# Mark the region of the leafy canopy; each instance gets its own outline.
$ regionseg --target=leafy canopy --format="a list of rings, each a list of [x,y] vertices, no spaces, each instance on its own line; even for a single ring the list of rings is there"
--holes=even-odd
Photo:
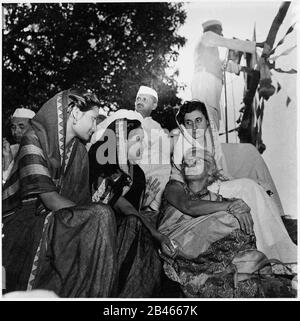
[[[27,107],[37,111],[45,101],[61,90],[76,86],[91,89],[96,93],[104,106],[112,110],[120,108],[134,109],[135,95],[140,85],[150,85],[159,92],[159,110],[175,105],[180,101],[176,96],[177,89],[176,70],[172,75],[166,73],[166,69],[172,67],[178,56],[178,49],[184,45],[186,40],[177,33],[179,27],[185,22],[186,15],[182,3],[28,3],[22,4],[5,4],[5,27],[3,35],[3,115],[5,119],[18,107]]]

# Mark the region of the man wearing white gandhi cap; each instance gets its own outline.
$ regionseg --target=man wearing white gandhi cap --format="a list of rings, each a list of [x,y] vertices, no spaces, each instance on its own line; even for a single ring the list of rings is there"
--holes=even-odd
[[[191,85],[192,97],[193,100],[199,100],[204,103],[219,129],[219,121],[221,117],[220,108],[220,101],[223,83],[223,63],[220,59],[219,54],[218,47],[224,47],[232,50],[250,53],[254,54],[256,45],[255,42],[224,38],[222,31],[222,25],[220,21],[216,20],[208,20],[202,24],[203,30],[203,35],[196,47],[194,57],[194,73]],[[240,66],[230,60],[226,67],[226,71],[234,73],[238,73],[240,70]]]
[[[3,138],[2,166],[3,174],[3,183],[5,182],[9,175],[14,163],[15,158],[19,149],[19,145],[23,136],[30,126],[30,120],[35,116],[35,112],[29,109],[25,108],[17,108],[13,114],[11,118],[11,133],[14,140],[17,144],[10,145],[6,138]]]
[[[142,125],[145,133],[144,144],[144,149],[142,157],[138,164],[143,170],[145,174],[147,183],[150,184],[157,180],[160,182],[160,191],[157,193],[155,198],[150,205],[150,209],[157,211],[160,207],[161,199],[165,186],[169,179],[171,169],[170,160],[170,141],[168,136],[158,122],[154,121],[150,115],[157,107],[158,101],[158,94],[153,88],[146,86],[140,86],[140,87],[137,93],[135,104],[135,110],[142,115],[144,119]]]
[[[28,128],[29,128],[30,124],[29,120],[33,118],[35,116],[35,112],[29,109],[25,108],[17,108],[13,114],[11,120],[11,129],[12,135],[16,143],[20,143],[21,140],[24,134]]]

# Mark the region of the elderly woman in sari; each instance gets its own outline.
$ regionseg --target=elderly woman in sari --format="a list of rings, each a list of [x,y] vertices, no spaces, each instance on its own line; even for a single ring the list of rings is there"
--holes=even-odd
[[[162,215],[159,225],[159,231],[169,237],[175,249],[173,256],[162,252],[161,255],[165,262],[164,267],[167,276],[180,284],[185,296],[192,297],[264,297],[270,295],[258,277],[254,278],[252,274],[258,271],[263,274],[273,275],[267,257],[261,252],[256,250],[255,237],[253,233],[253,223],[250,212],[250,208],[241,200],[225,199],[222,195],[210,191],[207,187],[215,181],[224,179],[217,169],[214,158],[209,152],[198,147],[192,147],[185,152],[181,168],[184,181],[180,182],[172,180],[166,186]],[[275,296],[286,296],[291,297],[295,295],[289,281],[281,280],[281,285],[284,293],[271,293]]]
[[[181,284],[184,295],[192,297],[224,297],[231,296],[233,290],[229,280],[225,278],[224,282],[221,286],[215,285],[208,280],[210,274],[224,272],[226,268],[238,254],[247,249],[255,249],[255,238],[253,234],[253,223],[250,213],[250,208],[241,201],[234,201],[225,199],[220,195],[209,191],[208,186],[217,179],[222,179],[216,167],[214,159],[210,153],[199,148],[193,147],[186,151],[181,170],[185,182],[179,182],[171,179],[165,189],[163,209],[159,227],[160,232],[167,235],[172,241],[175,250],[173,256],[169,256],[163,253],[161,254],[165,262],[165,271],[169,278]],[[239,291],[254,290],[255,284],[247,283]]]
[[[228,210],[236,210],[241,204],[249,206],[251,210],[251,216],[254,223],[253,229],[256,237],[258,250],[266,254],[268,258],[272,258],[280,260],[285,263],[293,263],[297,262],[297,247],[291,240],[278,213],[278,209],[270,196],[265,191],[262,187],[250,179],[243,178],[237,179],[228,179],[221,181],[219,180],[209,186],[209,190],[229,199],[234,199],[231,204],[228,204]],[[226,167],[218,139],[218,131],[204,104],[198,101],[191,101],[185,103],[179,111],[177,118],[181,132],[174,147],[174,168],[172,177],[179,181],[184,181],[180,171],[176,170],[176,166],[180,168],[184,153],[192,146],[200,147],[208,151],[213,155],[217,168],[225,178],[226,172]],[[202,212],[206,213],[207,206],[201,201],[196,205],[192,204],[188,207],[186,203],[182,202],[178,199],[173,205],[184,212],[193,210],[193,205]],[[178,194],[183,192],[183,188],[179,185],[177,185]],[[245,223],[239,220],[242,229]]]
[[[61,297],[108,297],[114,295],[116,270],[115,239],[116,235],[116,226],[113,213],[108,206],[101,204],[92,204],[88,180],[89,172],[88,155],[83,142],[88,141],[95,128],[100,104],[96,96],[89,92],[80,92],[73,90],[68,90],[59,93],[44,104],[32,121],[32,129],[23,137],[12,173],[3,190],[3,263],[6,273],[6,291],[40,289],[51,290]]]
[[[161,264],[157,249],[159,244],[167,249],[172,247],[168,238],[157,231],[156,226],[157,212],[147,212],[143,211],[152,201],[159,189],[159,183],[155,180],[148,182],[147,187],[144,173],[137,163],[143,153],[143,130],[141,126],[143,119],[139,114],[128,110],[119,110],[98,125],[97,130],[92,138],[93,145],[89,151],[90,163],[90,179],[93,195],[93,201],[100,201],[110,205],[115,211],[118,225],[117,236],[118,281],[117,292],[117,297],[151,297],[156,295],[160,285]]]

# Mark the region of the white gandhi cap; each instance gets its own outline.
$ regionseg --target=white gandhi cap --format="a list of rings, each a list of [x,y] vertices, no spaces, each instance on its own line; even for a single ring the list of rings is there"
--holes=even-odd
[[[208,27],[216,25],[218,25],[222,27],[222,23],[218,20],[209,20],[205,22],[202,24],[202,26],[204,30]]]
[[[138,89],[137,97],[140,94],[147,94],[152,96],[156,98],[156,100],[158,100],[158,96],[157,92],[153,89],[149,87],[145,86],[140,86],[139,91]]]
[[[35,116],[35,112],[32,111],[32,110],[25,108],[17,108],[12,116],[14,118],[26,118],[31,119]]]

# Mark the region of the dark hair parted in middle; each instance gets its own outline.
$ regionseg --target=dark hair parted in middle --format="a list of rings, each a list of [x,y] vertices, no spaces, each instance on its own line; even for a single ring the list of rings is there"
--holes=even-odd
[[[190,113],[196,110],[199,110],[204,116],[207,121],[209,121],[209,120],[206,107],[205,104],[200,101],[195,100],[189,101],[184,102],[179,111],[177,115],[177,119],[180,125],[184,123],[184,118],[185,114]]]
[[[70,101],[69,104],[69,108],[74,108],[72,107],[76,106],[81,110],[79,111],[85,112],[90,110],[94,107],[100,107],[101,104],[96,95],[89,91],[85,90],[75,89],[71,89],[69,92],[69,97]]]

